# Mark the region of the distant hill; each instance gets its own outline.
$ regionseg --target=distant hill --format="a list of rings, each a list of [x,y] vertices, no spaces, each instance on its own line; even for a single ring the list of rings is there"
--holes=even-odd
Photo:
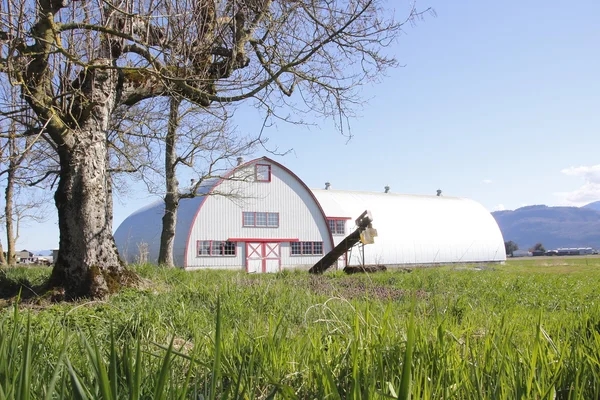
[[[34,254],[40,256],[52,256],[53,254],[53,250],[29,250]]]
[[[527,249],[539,242],[543,243],[546,249],[554,249],[560,247],[587,247],[600,248],[600,202],[595,202],[582,207],[550,207],[543,205],[526,206],[515,210],[496,211],[492,213],[501,230],[505,241],[511,240],[517,243],[521,249]]]
[[[600,201],[596,201],[588,204],[582,207],[583,208],[594,209],[592,210],[600,211]]]

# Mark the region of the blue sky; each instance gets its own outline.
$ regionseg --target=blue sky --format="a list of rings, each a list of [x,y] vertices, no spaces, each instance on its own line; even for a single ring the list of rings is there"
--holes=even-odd
[[[598,25],[599,1],[497,1],[467,0],[452,2],[440,0],[420,0],[418,7],[434,7],[436,16],[427,16],[414,26],[407,26],[405,32],[389,50],[404,67],[388,71],[381,83],[362,88],[362,95],[367,101],[359,112],[360,117],[351,121],[353,138],[349,141],[336,131],[332,123],[319,121],[319,127],[306,128],[281,123],[266,131],[270,146],[294,150],[284,157],[274,157],[293,171],[311,187],[322,187],[327,180],[337,189],[380,191],[388,184],[395,193],[434,194],[439,187],[445,195],[473,198],[490,210],[517,208],[526,204],[579,205],[600,199],[600,31]],[[44,225],[32,224],[23,230],[18,248],[43,249],[57,247],[58,229],[53,216]],[[157,198],[146,195],[141,187],[115,202],[114,229],[129,213]],[[234,117],[239,131],[252,133],[261,127],[255,109],[242,107]],[[408,9],[408,1],[393,2],[399,17]]]

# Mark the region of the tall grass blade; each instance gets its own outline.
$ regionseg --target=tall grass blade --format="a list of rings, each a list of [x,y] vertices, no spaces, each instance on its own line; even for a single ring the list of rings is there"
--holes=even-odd
[[[130,385],[130,400],[139,400],[141,392],[142,376],[142,368],[141,349],[141,345],[140,338],[138,335],[136,342],[135,368],[135,370],[132,381]]]
[[[90,397],[78,378],[68,358],[67,357],[66,361],[69,373],[71,380],[71,384],[73,395],[76,400],[88,400]]]
[[[31,372],[31,343],[30,339],[31,323],[30,325],[31,319],[29,313],[27,317],[27,322],[25,334],[25,341],[23,345],[23,350],[20,374],[19,375],[19,387],[16,396],[17,399],[22,400],[30,400]]]
[[[214,400],[216,398],[217,388],[217,384],[219,377],[220,373],[221,355],[221,326],[222,318],[220,304],[220,298],[217,298],[216,328],[215,335],[215,345],[214,360],[210,385],[209,398],[210,400]]]
[[[412,302],[412,307],[407,333],[407,340],[403,363],[401,382],[398,392],[398,400],[410,400],[411,396],[411,382],[412,364],[412,360],[415,337],[415,327],[414,316],[416,309],[416,294]]]
[[[160,400],[165,399],[165,389],[167,381],[167,377],[169,376],[172,359],[172,352],[175,336],[173,336],[170,343],[169,347],[162,361],[162,364],[159,376],[155,388],[153,399]]]
[[[56,363],[54,367],[55,369],[47,389],[45,400],[52,400],[55,389],[56,384],[62,370],[64,359],[65,358],[68,344],[68,335],[65,329],[65,336],[62,348]]]
[[[110,331],[110,354],[109,375],[111,394],[112,398],[117,399],[119,398],[118,393],[118,375],[117,348],[114,337],[114,332],[113,327],[111,322]]]

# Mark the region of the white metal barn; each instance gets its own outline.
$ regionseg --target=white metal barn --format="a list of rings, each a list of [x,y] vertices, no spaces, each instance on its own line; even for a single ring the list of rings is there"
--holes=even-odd
[[[267,158],[260,158],[239,166],[222,179],[209,181],[200,189],[203,196],[181,200],[177,220],[174,253],[175,263],[189,269],[212,267],[233,269],[244,268],[249,272],[274,272],[282,269],[313,265],[325,254],[331,250],[333,241],[322,209],[311,191],[296,175],[280,164]],[[159,251],[162,219],[164,207],[162,200],[131,214],[115,232],[115,240],[120,253],[128,262],[134,261],[140,242],[148,245],[148,261],[157,261]]]
[[[365,264],[428,264],[466,262],[497,262],[505,260],[504,242],[497,224],[489,212],[476,202],[466,199],[447,197],[403,195],[390,193],[374,193],[331,190],[311,190],[293,173],[282,165],[268,158],[263,157],[238,166],[222,179],[207,181],[200,190],[197,198],[180,200],[175,239],[174,255],[175,263],[187,269],[208,268],[243,269],[249,272],[275,272],[287,268],[309,268],[354,229],[354,219],[367,209],[371,211],[378,234],[374,244],[365,246]],[[160,245],[161,223],[164,206],[161,199],[129,216],[114,234],[120,254],[129,262],[134,262],[142,249],[147,248],[148,261],[156,263]],[[362,263],[362,252],[356,247],[339,261],[339,268],[345,264],[358,265]]]
[[[481,204],[468,199],[452,197],[397,194],[334,190],[312,190],[328,216],[353,220],[365,210],[370,210],[374,221],[372,226],[379,232],[374,244],[364,246],[364,261],[366,265],[380,264],[389,265],[482,262],[500,262],[506,259],[503,237],[493,216]],[[348,265],[361,265],[363,261],[362,248],[355,248],[346,255]],[[330,222],[335,246],[346,236],[342,225],[339,232],[333,222]]]

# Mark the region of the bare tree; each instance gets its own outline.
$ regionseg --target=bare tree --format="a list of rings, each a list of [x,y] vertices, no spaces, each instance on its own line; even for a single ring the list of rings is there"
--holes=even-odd
[[[208,179],[225,179],[225,174],[230,168],[234,159],[248,154],[258,145],[264,145],[261,134],[254,136],[239,135],[227,127],[227,116],[211,110],[211,112],[190,104],[182,104],[181,98],[171,97],[169,103],[169,117],[164,141],[165,145],[164,154],[165,203],[158,263],[170,267],[174,266],[173,252],[179,200],[208,194],[200,190]],[[193,176],[190,185],[181,189],[177,175],[179,167],[186,167],[189,176]],[[215,195],[235,196],[235,193],[215,193]]]
[[[48,201],[47,191],[32,186],[45,186],[49,184],[48,179],[58,172],[53,150],[45,140],[43,127],[40,127],[25,105],[12,88],[8,87],[3,87],[1,92],[0,113],[4,117],[0,124],[0,177],[5,185],[4,196],[4,223],[6,231],[7,245],[6,262],[10,265],[16,264],[16,243],[20,235],[20,228],[29,221],[35,221],[40,222],[46,219],[46,205]]]
[[[3,266],[7,264],[6,259],[4,255],[4,252],[3,247],[1,241],[0,242],[0,266]]]
[[[60,176],[55,198],[59,216],[60,249],[51,280],[64,286],[68,297],[103,297],[121,285],[134,280],[119,259],[112,235],[112,194],[109,176],[107,135],[111,115],[119,105],[131,106],[150,98],[177,95],[204,107],[217,103],[229,103],[251,99],[270,109],[291,99],[289,104],[343,120],[358,100],[356,86],[380,78],[384,68],[395,65],[395,60],[384,55],[381,50],[399,34],[403,24],[394,20],[392,13],[382,9],[379,0],[156,0],[80,0],[0,0],[0,39],[2,43],[0,69],[11,82],[21,88],[22,95],[54,144],[60,160]],[[421,15],[412,9],[406,22]]]

